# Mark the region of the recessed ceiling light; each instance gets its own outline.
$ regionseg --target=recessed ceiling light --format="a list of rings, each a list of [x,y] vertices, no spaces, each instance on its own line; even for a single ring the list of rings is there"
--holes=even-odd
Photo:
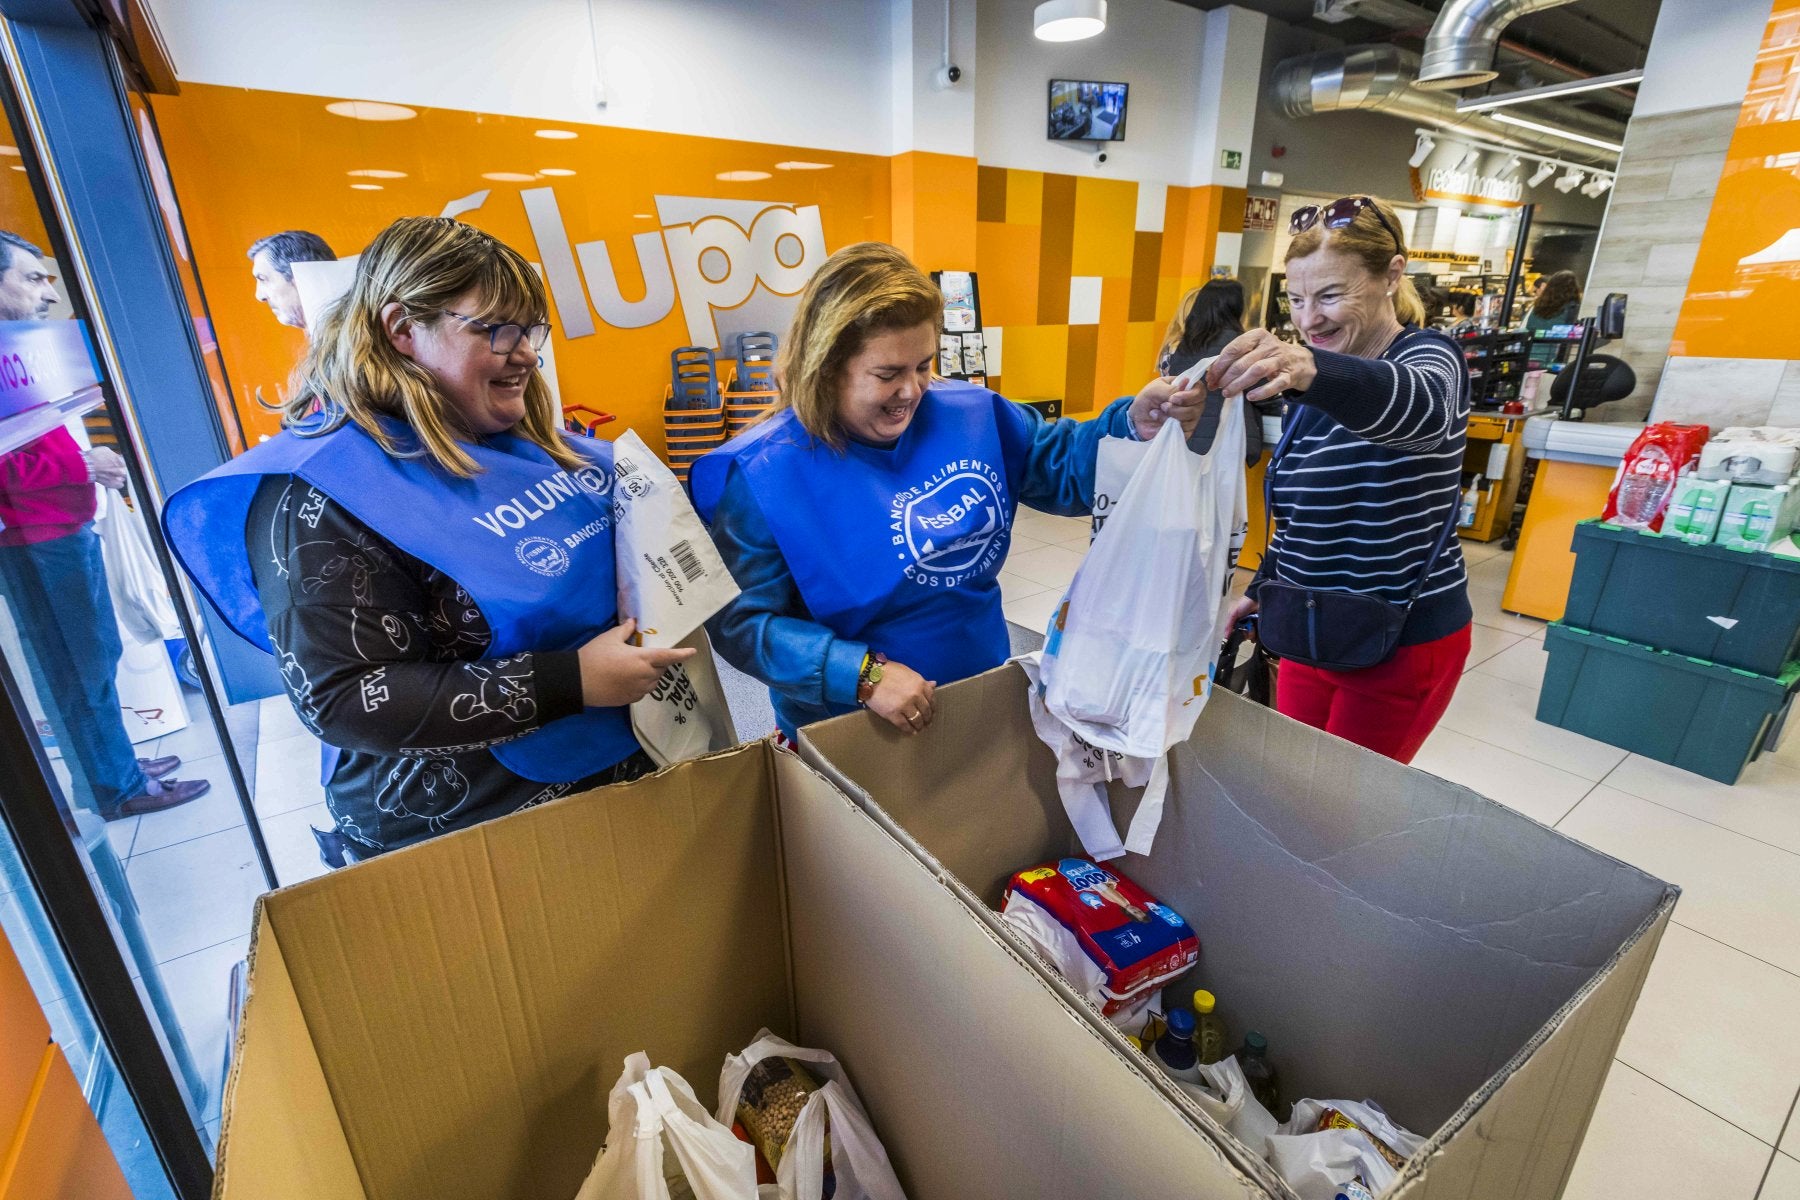
[[[543,168],[538,172],[540,175],[554,177],[564,177],[573,176],[577,173],[573,169],[559,168]]]
[[[557,129],[540,129],[535,131],[535,136],[540,138],[554,140],[565,140],[574,139],[579,136],[576,131]]]
[[[14,165],[11,169],[22,172],[26,170],[22,165]]]
[[[383,185],[368,183],[354,183],[349,186],[354,190],[384,190]]]
[[[16,147],[8,145],[0,145],[0,155],[15,156],[20,156],[20,150]]]
[[[398,179],[407,177],[405,172],[382,169],[356,169],[347,171],[348,176],[377,179]]]
[[[328,112],[349,118],[368,121],[395,121],[411,119],[418,115],[416,110],[402,105],[358,100],[346,100],[329,103],[325,106]]]
[[[772,178],[771,174],[767,172],[745,170],[721,172],[715,175],[715,180],[727,182],[748,182],[766,180]]]
[[[835,164],[800,161],[785,161],[775,164],[777,169],[787,171],[805,171],[831,169]]]
[[[1621,144],[1560,128],[1531,121],[1502,112],[1486,114],[1494,121],[1527,129],[1549,136],[1610,151],[1615,154],[1622,153]]]
[[[652,214],[646,213],[632,213],[634,219],[653,220],[655,219]]]
[[[483,179],[498,182],[528,182],[536,179],[536,175],[514,172],[489,172],[482,175]]]

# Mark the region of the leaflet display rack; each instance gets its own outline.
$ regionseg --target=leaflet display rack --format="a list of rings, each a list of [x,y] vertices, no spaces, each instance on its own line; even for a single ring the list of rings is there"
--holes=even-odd
[[[933,271],[930,278],[941,288],[945,299],[937,374],[943,378],[963,380],[986,386],[988,374],[985,336],[981,320],[978,277],[975,272]]]

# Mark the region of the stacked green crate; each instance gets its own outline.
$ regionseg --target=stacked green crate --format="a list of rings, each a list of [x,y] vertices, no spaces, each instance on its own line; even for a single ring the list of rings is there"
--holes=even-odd
[[[1573,544],[1578,560],[1563,621],[1551,627],[1546,638],[1550,659],[1538,707],[1538,719],[1731,784],[1746,765],[1778,739],[1800,680],[1800,559],[1682,542],[1676,538],[1588,521],[1577,526]]]

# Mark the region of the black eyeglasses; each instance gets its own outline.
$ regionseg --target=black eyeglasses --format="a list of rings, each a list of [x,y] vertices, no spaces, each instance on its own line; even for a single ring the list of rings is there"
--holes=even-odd
[[[528,340],[534,350],[541,350],[549,335],[551,326],[546,323],[535,323],[526,327],[515,323],[494,324],[448,310],[441,310],[443,315],[455,318],[467,325],[488,332],[491,350],[498,355],[509,355],[519,344],[521,340]]]
[[[1373,213],[1382,226],[1393,238],[1397,253],[1404,257],[1406,253],[1401,235],[1382,213],[1374,200],[1366,196],[1352,196],[1337,199],[1324,206],[1308,205],[1296,210],[1291,219],[1289,228],[1290,234],[1301,234],[1318,222],[1331,231],[1341,229],[1352,224],[1360,211],[1366,209]]]

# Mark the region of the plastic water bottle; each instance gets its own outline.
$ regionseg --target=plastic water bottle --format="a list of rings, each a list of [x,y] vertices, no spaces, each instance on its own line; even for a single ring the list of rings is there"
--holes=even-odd
[[[1675,487],[1676,474],[1673,460],[1661,445],[1651,444],[1642,447],[1628,463],[1619,481],[1617,503],[1617,523],[1628,528],[1649,528]]]
[[[1252,1031],[1246,1034],[1244,1042],[1236,1055],[1252,1094],[1277,1121],[1285,1121],[1288,1115],[1282,1111],[1278,1073],[1267,1057],[1268,1045],[1266,1038],[1258,1032]]]
[[[1197,1065],[1198,1059],[1192,1040],[1195,1029],[1195,1015],[1187,1008],[1173,1008],[1166,1015],[1166,1029],[1150,1048],[1150,1057],[1171,1077],[1184,1082],[1197,1083],[1202,1079]]]

